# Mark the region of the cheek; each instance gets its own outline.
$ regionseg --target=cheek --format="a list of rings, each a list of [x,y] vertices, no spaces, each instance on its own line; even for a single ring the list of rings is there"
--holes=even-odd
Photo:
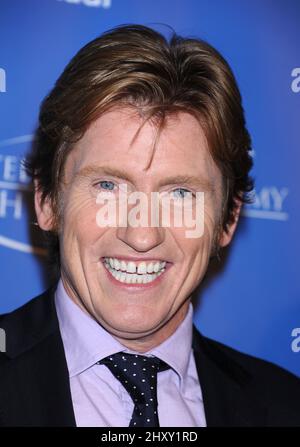
[[[172,231],[174,240],[176,241],[177,248],[181,253],[181,260],[179,263],[184,270],[184,271],[188,270],[193,276],[197,271],[196,275],[200,274],[206,267],[208,263],[212,249],[213,245],[214,237],[214,232],[211,227],[211,225],[204,224],[204,229],[203,233],[201,237],[193,238],[189,238],[185,236],[185,231],[176,229]]]
[[[181,251],[183,254],[185,261],[185,265],[189,272],[189,277],[191,281],[199,282],[207,268],[214,244],[216,229],[216,217],[214,212],[208,206],[204,212],[204,225],[202,237],[190,238],[186,237],[185,233],[186,229],[175,229],[173,234]]]
[[[188,258],[188,262],[190,265],[202,263],[206,264],[206,261],[209,257],[213,243],[214,237],[214,232],[211,226],[204,223],[204,229],[203,233],[201,237],[193,238],[188,238],[181,234],[181,240],[180,244],[186,257]]]
[[[79,194],[74,195],[70,194],[63,210],[62,227],[62,233],[64,236],[65,243],[72,244],[77,240],[79,244],[96,238],[101,231],[101,229],[97,226],[96,217],[99,206],[98,207],[93,198],[84,196]]]
[[[182,242],[186,247],[188,252],[193,253],[197,253],[201,247],[204,248],[210,247],[213,243],[215,235],[216,230],[218,226],[218,207],[216,207],[213,201],[209,201],[207,200],[199,213],[194,212],[193,226],[189,227],[185,227],[181,229],[179,233]]]

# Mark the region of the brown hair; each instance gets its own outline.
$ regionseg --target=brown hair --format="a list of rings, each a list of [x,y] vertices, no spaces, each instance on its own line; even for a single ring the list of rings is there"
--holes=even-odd
[[[63,175],[64,162],[74,143],[80,139],[91,123],[103,113],[116,105],[128,104],[138,108],[142,108],[148,119],[158,119],[158,123],[163,123],[166,116],[179,111],[189,112],[198,118],[204,130],[212,157],[223,175],[224,187],[224,205],[221,225],[225,231],[229,223],[233,221],[238,199],[245,203],[252,202],[250,193],[253,189],[253,179],[248,175],[252,165],[250,136],[246,128],[240,93],[233,74],[228,64],[216,49],[203,40],[192,38],[183,38],[174,32],[169,40],[156,31],[146,26],[131,24],[109,30],[83,47],[69,63],[57,81],[54,87],[41,104],[38,127],[34,145],[25,162],[25,167],[32,180],[36,179],[39,188],[42,194],[42,201],[50,198],[56,218],[52,232],[47,232],[50,250],[57,264],[59,260],[59,247],[56,232],[59,213],[59,190]]]

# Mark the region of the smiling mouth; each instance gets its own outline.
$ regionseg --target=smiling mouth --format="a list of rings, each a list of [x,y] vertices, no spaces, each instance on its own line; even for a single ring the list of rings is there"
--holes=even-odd
[[[103,264],[108,271],[114,278],[117,281],[124,284],[143,285],[147,284],[152,283],[160,276],[166,271],[166,261],[141,262],[137,266],[137,264],[133,262],[127,263],[123,263],[114,258],[104,258]]]

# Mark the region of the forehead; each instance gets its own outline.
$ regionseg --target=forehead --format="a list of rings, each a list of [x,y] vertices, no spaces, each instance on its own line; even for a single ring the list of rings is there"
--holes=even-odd
[[[74,175],[84,168],[91,166],[109,166],[116,169],[121,168],[137,178],[141,175],[144,180],[169,175],[192,175],[210,179],[218,180],[220,173],[210,154],[205,135],[197,119],[193,116],[185,112],[179,112],[175,115],[170,115],[166,119],[163,127],[158,137],[158,126],[150,120],[143,125],[144,120],[135,109],[123,107],[106,112],[93,122],[68,156],[66,164],[66,172]]]

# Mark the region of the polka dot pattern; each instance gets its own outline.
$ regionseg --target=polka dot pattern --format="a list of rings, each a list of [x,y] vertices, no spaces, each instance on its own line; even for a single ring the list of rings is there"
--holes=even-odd
[[[134,404],[134,408],[129,427],[159,427],[157,407],[157,373],[171,367],[157,357],[149,357],[141,355],[131,354],[120,352],[105,358],[97,363],[106,365],[115,377],[120,381],[131,397]]]

